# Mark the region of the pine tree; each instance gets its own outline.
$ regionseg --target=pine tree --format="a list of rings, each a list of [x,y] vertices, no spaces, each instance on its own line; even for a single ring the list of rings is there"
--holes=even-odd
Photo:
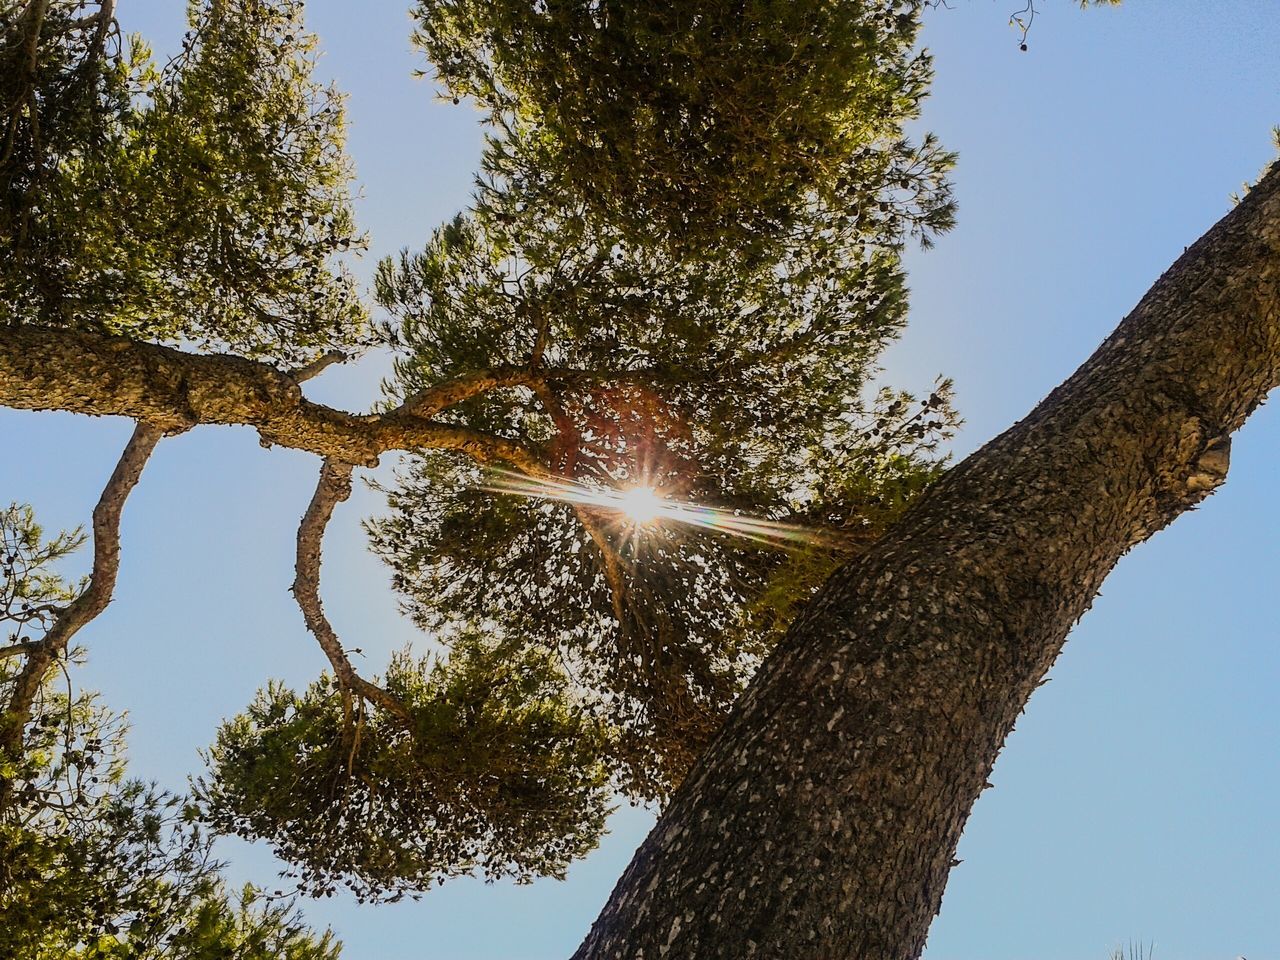
[[[578,956],[658,955],[907,958],[919,955],[965,818],[1016,715],[1118,556],[1200,501],[1225,478],[1231,434],[1276,383],[1278,172],[1272,171],[1160,281],[1113,339],[1026,420],[945,474],[933,448],[954,422],[944,383],[930,398],[864,397],[877,354],[905,318],[900,249],[949,225],[948,156],[932,139],[903,139],[928,81],[928,62],[911,48],[922,2],[419,3],[419,37],[449,95],[478,103],[492,126],[473,206],[413,251],[380,266],[375,298],[387,319],[367,330],[340,255],[360,242],[349,225],[337,101],[310,80],[309,40],[288,0],[218,0],[195,6],[186,51],[160,69],[135,44],[117,52],[111,3],[86,16],[50,0],[5,6],[4,326],[0,333],[0,403],[130,417],[139,424],[94,514],[94,571],[81,591],[52,603],[47,633],[0,648],[17,663],[1,733],[0,808],[16,804],[44,681],[112,595],[123,503],[163,436],[207,424],[250,424],[264,441],[323,457],[317,489],[299,528],[294,594],[333,671],[299,693],[274,684],[220,730],[198,798],[215,827],[271,841],[311,892],[346,883],[363,897],[398,897],[455,874],[556,875],[595,841],[611,789],[671,802]],[[413,616],[449,648],[440,658],[405,651],[372,680],[357,673],[319,602],[320,542],[357,469],[394,451],[408,454],[372,536]],[[347,354],[375,343],[394,352],[395,373],[377,410],[355,415],[306,400],[301,384]],[[635,486],[647,497],[648,522],[627,519],[620,494]],[[717,530],[674,509],[686,501],[716,512]]]
[[[287,898],[271,897],[251,885],[233,895],[221,875],[222,864],[211,854],[212,837],[198,825],[195,808],[183,798],[126,777],[126,729],[123,718],[107,709],[96,695],[72,685],[84,659],[81,651],[69,650],[57,670],[45,675],[31,705],[21,756],[6,759],[3,775],[14,789],[0,811],[0,956],[33,960],[171,960],[214,956],[231,960],[336,960],[341,948],[330,933],[316,934],[306,928]],[[57,564],[84,543],[79,530],[46,538],[29,506],[15,504],[0,512],[0,545],[4,558],[1,619],[12,632],[11,643],[38,644],[55,618],[53,611],[72,600],[84,585],[67,583],[58,573]],[[21,678],[16,658],[0,659],[0,695],[8,702]]]
[[[121,40],[108,3],[86,18],[69,3],[25,3],[4,20],[10,70],[4,308],[15,334],[108,352],[112,381],[132,376],[118,352],[135,344],[187,369],[170,383],[187,395],[181,410],[142,419],[121,485],[103,494],[116,512],[161,434],[265,402],[289,422],[251,416],[268,442],[309,446],[326,461],[299,535],[298,600],[334,671],[299,693],[274,684],[219,732],[197,797],[215,828],[269,841],[313,893],[344,882],[363,898],[398,897],[454,875],[555,876],[596,844],[612,792],[661,801],[680,782],[798,608],[834,566],[869,545],[942,468],[935,447],[956,423],[945,381],[924,401],[886,389],[868,397],[876,357],[905,322],[902,245],[948,228],[953,212],[944,177],[952,159],[930,136],[914,145],[902,133],[928,87],[929,58],[915,50],[916,7],[893,2],[624,5],[420,4],[417,37],[450,96],[475,100],[491,126],[472,206],[413,251],[379,265],[375,297],[384,319],[370,330],[342,257],[362,244],[351,222],[340,96],[311,80],[315,48],[295,0],[195,3],[181,54],[158,67],[141,39]],[[318,588],[320,537],[353,472],[389,448],[408,453],[387,495],[392,513],[369,528],[412,617],[448,649],[444,656],[403,651],[373,680],[358,676],[321,611]],[[396,372],[374,417],[327,411],[301,400],[297,384],[332,361],[375,344],[393,352]],[[630,522],[609,497],[635,487],[738,523]],[[31,654],[9,712],[28,717],[32,690],[68,647],[60,637]],[[166,376],[148,368],[134,395],[146,405]],[[598,501],[573,503],[546,494],[567,489]],[[65,620],[67,640],[92,611]]]

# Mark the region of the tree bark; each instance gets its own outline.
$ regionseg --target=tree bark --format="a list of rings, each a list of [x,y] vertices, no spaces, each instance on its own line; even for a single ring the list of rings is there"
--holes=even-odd
[[[323,537],[336,505],[349,499],[352,487],[352,465],[324,461],[316,490],[299,526],[296,544],[295,579],[291,588],[307,626],[329,661],[343,693],[346,715],[350,720],[352,692],[386,710],[407,724],[412,719],[405,705],[388,691],[360,676],[347,655],[346,651],[324,612],[319,590]]]
[[[257,430],[262,443],[306,451],[339,462],[373,466],[387,450],[440,449],[456,451],[483,463],[503,462],[535,477],[550,473],[534,452],[515,440],[425,418],[415,409],[405,405],[381,414],[354,414],[312,402],[304,397],[297,379],[306,377],[306,369],[293,375],[269,365],[233,355],[186,353],[172,348],[94,332],[28,325],[0,327],[0,404],[18,409],[66,411],[94,415],[125,416],[176,433],[201,424],[244,425]],[[455,388],[450,396],[455,401],[474,394]]]
[[[766,663],[628,868],[574,960],[761,958],[793,960],[910,960],[919,956],[940,902],[962,828],[1015,721],[1118,558],[1208,495],[1226,476],[1230,437],[1280,379],[1280,171],[1278,166],[1169,270],[1091,358],[1022,421],[951,470],[874,547],[831,577]]]

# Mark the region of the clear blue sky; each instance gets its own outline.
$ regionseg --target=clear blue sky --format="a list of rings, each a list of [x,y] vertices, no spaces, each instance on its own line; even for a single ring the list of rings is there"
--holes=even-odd
[[[1264,407],[1236,439],[1230,481],[1209,502],[1121,562],[1018,727],[971,819],[927,954],[929,960],[1077,960],[1100,957],[1128,938],[1156,941],[1157,960],[1280,958],[1280,836],[1275,817],[1280,787],[1280,616],[1278,612],[1280,416]],[[937,57],[938,79],[924,121],[958,152],[959,227],[932,252],[912,256],[913,325],[885,357],[886,381],[919,390],[939,372],[954,377],[966,425],[955,446],[961,456],[1018,419],[1086,357],[1170,262],[1228,208],[1228,195],[1272,157],[1268,129],[1280,119],[1280,0],[1129,0],[1122,9],[1080,13],[1069,0],[1044,0],[1025,54],[1005,21],[1021,0],[951,0],[952,8],[929,11],[925,39]],[[133,718],[133,772],[180,790],[219,719],[241,709],[269,675],[304,684],[324,666],[288,594],[296,525],[319,467],[309,456],[260,448],[249,430],[206,428],[163,442],[125,512],[123,565],[115,603],[82,637],[92,659],[81,678]],[[480,140],[473,111],[432,102],[408,43],[407,0],[313,0],[309,18],[327,50],[322,69],[350,93],[351,144],[363,190],[360,213],[376,256],[424,241],[432,227],[465,205]],[[344,937],[349,960],[550,960],[571,954],[651,820],[648,812],[623,808],[602,848],[563,882],[520,887],[459,881],[417,903],[365,909],[339,898],[306,905],[307,916]],[[84,523],[129,431],[126,423],[0,411],[6,457],[0,464],[0,498],[32,501],[48,527]],[[381,506],[366,490],[340,510],[327,539],[324,598],[339,632],[377,668],[416,631],[398,618],[384,569],[366,552],[358,520]],[[178,0],[120,0],[121,21],[170,50],[183,28]],[[375,399],[379,364],[331,371],[308,389],[316,398],[358,409]],[[225,844],[235,878],[271,883],[270,856],[239,843]]]

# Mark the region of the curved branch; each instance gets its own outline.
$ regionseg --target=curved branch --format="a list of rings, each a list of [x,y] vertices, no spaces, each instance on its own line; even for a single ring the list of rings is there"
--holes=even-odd
[[[350,496],[353,465],[327,460],[322,465],[317,487],[300,524],[297,536],[296,576],[291,588],[309,630],[314,636],[333,668],[340,687],[386,710],[406,723],[411,719],[407,707],[389,692],[359,676],[346,654],[341,642],[324,613],[319,593],[322,543],[325,530],[337,503],[343,502]]]
[[[330,366],[343,363],[350,359],[346,353],[336,350],[330,350],[313,360],[289,372],[289,376],[297,383],[302,383],[317,376]]]
[[[298,384],[310,368],[288,373],[269,365],[230,355],[193,355],[167,347],[96,333],[35,326],[0,328],[0,404],[21,409],[69,411],[94,415],[126,415],[172,430],[184,430],[199,424],[245,425],[256,429],[263,443],[316,453],[335,465],[374,465],[385,451],[432,449],[455,451],[485,465],[506,464],[533,478],[550,479],[555,473],[535,451],[515,440],[429,419],[425,416],[491,389],[518,384],[541,390],[547,382],[605,378],[604,373],[553,369],[534,374],[525,369],[497,368],[468,375],[416,394],[391,411],[376,415],[353,414],[306,400]],[[593,516],[580,510],[579,517],[602,553],[605,570],[619,615],[625,589],[620,560]]]
[[[118,575],[120,552],[119,526],[124,504],[140,477],[147,460],[164,433],[159,427],[138,422],[93,512],[93,563],[88,587],[59,614],[47,634],[26,651],[27,658],[15,681],[0,730],[0,754],[14,756],[21,752],[23,729],[30,718],[32,705],[48,671],[64,652],[79,629],[97,617],[110,603]],[[12,781],[0,778],[0,808],[4,805]]]
[[[534,389],[542,380],[541,376],[522,368],[495,367],[462,375],[454,379],[419,391],[407,398],[399,409],[420,417],[430,417],[456,404],[499,388],[522,386]]]

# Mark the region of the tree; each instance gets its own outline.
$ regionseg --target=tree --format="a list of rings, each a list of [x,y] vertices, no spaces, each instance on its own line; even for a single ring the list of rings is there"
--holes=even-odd
[[[863,548],[940,469],[932,450],[954,423],[944,382],[923,402],[887,390],[869,404],[860,397],[869,363],[902,323],[906,304],[898,256],[905,234],[926,238],[951,224],[944,174],[952,159],[928,137],[916,147],[900,134],[925,90],[928,58],[912,51],[916,20],[893,4],[852,5],[856,30],[817,6],[758,37],[797,95],[822,88],[801,138],[785,123],[741,131],[743,110],[775,110],[777,83],[752,84],[707,107],[706,119],[725,128],[726,144],[654,179],[649,163],[614,164],[647,198],[643,219],[623,217],[577,174],[600,159],[559,147],[502,78],[471,92],[455,66],[448,81],[485,102],[494,128],[472,211],[439,229],[423,252],[380,265],[376,295],[389,320],[370,332],[335,253],[360,244],[349,228],[337,96],[310,80],[312,40],[303,32],[297,2],[195,4],[182,55],[157,69],[141,42],[119,42],[109,4],[86,19],[59,5],[26,4],[7,21],[12,80],[7,166],[10,356],[45,371],[27,385],[38,406],[61,403],[44,375],[65,369],[122,387],[147,409],[95,516],[95,576],[40,642],[7,649],[25,662],[8,705],[4,750],[20,757],[34,690],[112,593],[122,504],[161,436],[208,422],[254,422],[263,440],[324,456],[317,492],[299,527],[295,597],[334,671],[300,694],[275,685],[221,731],[198,795],[213,826],[271,842],[314,893],[344,882],[363,897],[396,897],[476,868],[491,876],[558,875],[599,838],[610,786],[642,798],[664,797],[683,776],[797,606],[840,558]],[[320,539],[336,505],[349,495],[352,471],[391,449],[412,451],[388,520],[372,530],[415,617],[451,647],[447,662],[401,654],[378,681],[358,676],[319,603]],[[383,411],[359,417],[306,402],[298,384],[373,341],[392,345],[397,370]],[[613,490],[635,485],[740,515],[752,539],[731,540],[714,524],[666,524],[640,535],[619,517]],[[749,29],[709,6],[697,55],[705,79],[653,95],[676,112],[723,80],[734,53],[768,18]],[[605,72],[622,36],[649,31],[658,57],[683,13],[664,23],[531,22],[552,39],[599,28]],[[423,43],[443,64],[486,59],[459,31],[436,35],[448,12],[422,9]],[[761,155],[752,179],[713,170],[754,143]],[[499,465],[533,485],[542,502],[512,501],[510,476],[478,471]],[[685,180],[722,210],[684,218]],[[478,7],[467,15],[494,18],[473,40],[483,46],[507,13]],[[816,76],[790,66],[819,49],[829,61]],[[143,178],[173,184],[134,208]],[[834,45],[814,41],[823,23],[837,30]],[[868,101],[852,112],[844,94],[857,89]]]
[[[199,829],[191,803],[138,781],[125,779],[125,725],[90,693],[74,690],[68,665],[77,667],[80,655],[72,651],[62,661],[63,670],[47,673],[35,695],[23,753],[2,772],[12,792],[0,813],[0,955],[41,960],[104,958],[151,960],[218,956],[230,960],[336,960],[340,947],[329,932],[318,936],[307,930],[289,904],[249,886],[236,897],[229,894],[211,850],[211,837]],[[79,533],[61,533],[46,541],[30,507],[12,505],[0,513],[0,537],[4,558],[3,619],[22,643],[35,644],[54,618],[53,611],[75,598],[78,589],[59,578],[54,565],[84,542]],[[12,657],[0,662],[0,692],[8,702],[22,676]]]
[[[1155,403],[1168,418],[1152,425],[1145,408],[1131,418],[1109,405],[1115,399],[1118,405],[1126,390],[1141,392],[1147,385],[1131,376],[1138,369],[1141,350],[1131,346],[1131,366],[1101,364],[1102,372],[1095,381],[1082,376],[1084,384],[1099,384],[1092,392],[1076,393],[1080,400],[1056,421],[1049,410],[1043,419],[1051,424],[1033,438],[1060,436],[1053,431],[1065,421],[1075,428],[1071,437],[1096,437],[1100,445],[1110,444],[1115,426],[1108,421],[1113,412],[1122,424],[1132,425],[1137,436],[1125,450],[1162,450],[1161,441],[1171,424],[1179,442],[1186,436],[1186,449],[1173,452],[1166,465],[1157,457],[1144,464],[1141,455],[1122,460],[1126,470],[1115,471],[1118,494],[1132,494],[1131,501],[1116,505],[1112,514],[1089,519],[1097,525],[1085,531],[1098,536],[1099,556],[1085,558],[1096,566],[1089,568],[1081,599],[1064,601],[1064,609],[1051,611],[1054,617],[1038,618],[1031,607],[1055,573],[1072,572],[1066,564],[1080,559],[1068,556],[1063,566],[1053,571],[1026,552],[1026,544],[1009,545],[1000,537],[1000,524],[991,524],[995,510],[1004,516],[1014,509],[1014,495],[1023,492],[1044,493],[1040,502],[1046,516],[1057,524],[1032,531],[1044,546],[1091,542],[1072,538],[1079,531],[1062,527],[1075,521],[1063,507],[1094,500],[1094,488],[1085,483],[1099,479],[1107,487],[1113,467],[1099,468],[1097,475],[1079,476],[1075,473],[1077,462],[1088,465],[1100,455],[1093,450],[1073,451],[1069,462],[1051,464],[1055,449],[1051,442],[1042,447],[1028,443],[1016,462],[993,457],[1003,483],[984,485],[980,459],[979,467],[958,468],[847,572],[837,576],[822,602],[792,630],[790,637],[754,689],[764,692],[750,694],[706,761],[723,765],[717,791],[730,782],[769,785],[772,777],[776,795],[759,801],[790,814],[777,822],[765,824],[766,830],[734,833],[734,867],[714,876],[715,883],[681,871],[682,849],[670,838],[695,818],[703,831],[719,823],[716,817],[701,818],[700,799],[714,793],[706,789],[708,774],[697,772],[677,796],[670,815],[620,888],[619,902],[597,929],[590,947],[604,956],[624,936],[630,951],[652,944],[652,951],[698,952],[694,944],[702,943],[703,953],[714,949],[733,955],[749,952],[748,938],[764,952],[778,951],[784,943],[790,952],[803,956],[803,941],[813,930],[824,936],[820,946],[809,946],[826,956],[833,949],[855,949],[855,956],[906,956],[918,946],[941,889],[942,867],[971,798],[962,795],[973,785],[973,770],[966,768],[954,777],[947,763],[980,767],[989,761],[1000,739],[997,734],[1002,718],[1012,719],[1014,703],[1029,690],[1028,673],[1062,637],[1045,639],[1041,634],[1062,628],[1078,613],[1103,569],[1124,546],[1111,550],[1104,537],[1126,541],[1171,517],[1188,491],[1204,492],[1223,468],[1220,436],[1238,422],[1243,413],[1226,416],[1181,381],[1176,365],[1157,363],[1150,368],[1154,377],[1176,388]],[[10,375],[6,402],[24,406],[61,406],[79,411],[125,413],[174,426],[187,422],[175,415],[175,398],[187,399],[193,394],[195,415],[213,422],[256,422],[266,439],[293,443],[347,460],[370,455],[389,442],[473,452],[520,467],[522,451],[510,444],[510,433],[485,434],[467,430],[447,417],[442,425],[422,421],[405,413],[403,404],[376,420],[337,415],[300,401],[296,387],[267,370],[209,358],[186,358],[161,350],[133,351],[137,344],[123,345],[97,336],[64,337],[57,341],[27,329],[16,333],[12,345],[29,351],[26,357],[6,358]],[[830,789],[823,795],[821,777],[815,776],[810,794],[803,777],[810,768],[797,764],[792,770],[778,770],[776,764],[789,750],[813,750],[810,760],[825,767],[833,751],[846,761],[839,736],[868,741],[852,750],[861,751],[861,763],[843,786],[859,784],[868,803],[859,812],[873,818],[884,809],[878,823],[873,820],[849,826],[859,833],[850,842],[882,836],[905,856],[920,856],[920,863],[908,863],[894,872],[892,889],[862,881],[874,879],[877,851],[873,843],[861,852],[868,860],[848,856],[849,851],[809,843],[815,826],[799,822],[801,813],[824,809],[823,803],[834,802]],[[736,869],[737,862],[748,865],[753,857],[772,855],[776,865],[805,854],[838,854],[851,888],[866,887],[868,908],[857,912],[863,918],[884,919],[883,929],[869,921],[864,929],[853,931],[847,905],[823,901],[823,895],[848,901],[835,885],[824,886],[815,879],[811,861],[773,885],[759,878],[764,874]],[[961,656],[959,640],[952,655],[927,658],[920,644],[910,639],[910,624],[924,626],[918,611],[936,603],[940,613],[957,623],[957,638],[984,616],[1013,650],[978,645],[981,638],[974,638],[976,660]],[[920,782],[900,779],[901,749],[911,735],[932,745],[939,736],[939,725],[959,723],[958,729],[969,737],[940,750],[938,768],[929,772],[958,796],[949,796],[950,804],[912,803],[912,791]],[[1234,270],[1274,260],[1274,249],[1250,249],[1250,231],[1262,223],[1257,233],[1265,244],[1275,217],[1254,195],[1242,209],[1253,213],[1235,218],[1223,230],[1238,248],[1215,251]],[[960,529],[955,561],[939,554],[937,542],[912,554],[893,554],[894,544],[913,549],[923,535],[919,532],[932,521],[931,537],[953,523],[951,507],[965,508],[954,511]],[[878,695],[866,698],[866,710],[847,710],[845,700],[829,702],[814,698],[831,696],[830,685],[842,679],[855,682],[871,677]],[[647,884],[651,877],[669,877],[683,888],[681,901],[656,907],[629,894]],[[833,655],[840,676],[827,678],[815,669],[808,670],[808,680],[817,685],[813,699],[805,700],[804,684],[790,682],[806,678],[797,666],[815,649]],[[923,817],[936,816],[947,821],[940,825],[930,822],[912,835],[920,840],[912,845],[903,844],[903,833],[883,829],[902,809]],[[305,562],[308,551],[300,550],[300,598],[314,623],[322,625],[313,576],[304,575],[316,569]],[[308,515],[323,518],[342,491],[342,476],[328,469],[322,479],[322,490]],[[333,657],[345,691],[358,690],[361,697],[375,704],[382,694],[364,685],[340,656]],[[449,390],[427,394],[436,402],[466,393],[494,373],[490,369],[477,378],[428,385],[428,391],[448,386]],[[118,375],[125,355],[125,380],[133,373],[134,388],[105,393],[89,374],[96,369]],[[705,892],[705,897],[752,903],[753,915],[745,919],[740,912],[696,909],[694,903]],[[799,728],[751,727],[752,718],[767,717],[771,723],[808,720],[818,733],[820,723],[833,725],[816,737],[792,736]],[[773,767],[762,751],[732,755],[758,731],[778,748]],[[431,257],[418,274],[409,268],[387,279],[403,286],[418,280],[427,284],[438,269]],[[665,236],[623,236],[623,243],[637,245],[657,243],[666,255],[680,254],[680,244]],[[1176,337],[1148,335],[1148,329],[1160,329],[1160,303],[1147,311],[1150,327],[1138,327],[1133,335],[1159,346]],[[756,764],[749,782],[723,776],[723,769],[742,757]],[[885,635],[854,638],[849,626],[883,621]],[[70,370],[62,369],[53,377],[39,366],[40,359],[74,361]],[[1249,377],[1228,378],[1234,390],[1254,389],[1255,393],[1267,385]],[[902,901],[894,896],[899,890],[916,909],[886,916],[885,905]],[[785,859],[770,837],[795,827]],[[690,861],[701,856],[699,870],[717,862],[707,858],[707,847],[689,846]],[[1194,411],[1197,422],[1188,427],[1189,418],[1177,408],[1189,400],[1207,409]],[[957,680],[966,681],[974,701],[944,696],[957,690]],[[864,583],[867,586],[850,600],[838,583]],[[893,696],[901,692],[940,691],[934,701],[926,703],[919,696]],[[953,592],[929,596],[931,581],[955,586]],[[1238,283],[1239,274],[1222,269],[1216,277],[1219,282]],[[803,642],[826,631],[837,637],[829,644]],[[647,919],[641,924],[623,908],[630,906],[647,912]],[[912,617],[894,616],[896,605],[905,602]],[[885,591],[906,585],[907,595],[888,597]],[[822,718],[812,716],[816,704],[832,707]],[[617,414],[607,408],[599,420],[607,424]],[[992,489],[1011,499],[990,503]],[[915,603],[914,588],[925,592],[925,603]],[[1047,464],[1067,473],[1068,481],[1049,471]],[[1142,395],[1130,406],[1141,407],[1152,399]],[[505,142],[518,148],[519,129]],[[181,376],[166,388],[164,373]],[[1084,484],[1089,496],[1082,497],[1072,483]],[[597,229],[599,213],[591,213],[589,227]],[[751,839],[761,850],[746,850],[741,847]],[[390,303],[396,303],[396,287],[389,285]],[[1141,475],[1143,469],[1157,471],[1156,479]],[[863,574],[875,570],[881,579],[866,579]],[[34,382],[20,383],[20,376],[38,377]],[[1025,646],[1034,656],[1015,656]],[[1128,513],[1136,506],[1141,524]],[[749,897],[745,894],[753,879],[757,882]],[[695,916],[685,920],[686,903]],[[597,544],[602,556],[609,556],[604,546]],[[716,805],[726,810],[734,808],[726,802]],[[739,831],[748,813],[737,819]],[[1009,614],[1006,606],[1023,605]],[[773,236],[761,242],[772,248]],[[1229,355],[1231,344],[1219,345]],[[991,545],[990,556],[979,547]],[[1248,358],[1228,356],[1214,361]],[[857,656],[864,656],[868,662],[859,664]],[[1097,502],[1111,506],[1105,496]],[[329,641],[340,655],[341,646]],[[461,242],[445,236],[445,243]],[[625,620],[626,608],[616,619]],[[1196,342],[1207,350],[1213,345]],[[923,784],[935,785],[927,776]]]
[[[1280,168],[1273,168],[1230,213],[1181,257],[1089,361],[1024,420],[951,470],[868,553],[832,576],[767,664],[633,861],[578,957],[637,956],[666,948],[690,956],[841,956],[905,958],[918,956],[939,903],[960,832],[1014,721],[1119,557],[1210,494],[1226,477],[1232,435],[1279,380]]]

